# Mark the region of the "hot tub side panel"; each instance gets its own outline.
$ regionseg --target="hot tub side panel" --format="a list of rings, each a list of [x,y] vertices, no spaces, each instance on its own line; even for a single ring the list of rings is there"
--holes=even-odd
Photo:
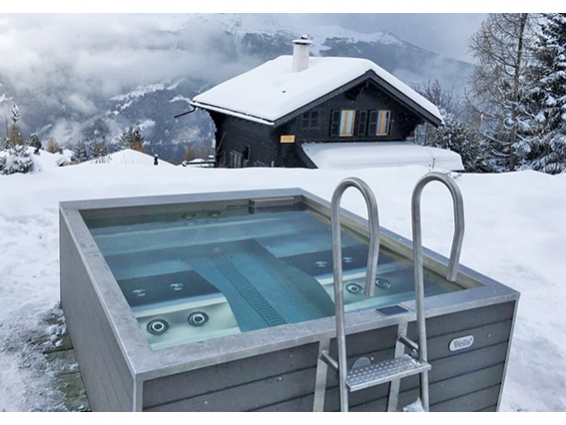
[[[312,411],[318,342],[184,373],[146,381],[143,388],[143,409],[149,411]],[[427,322],[429,359],[433,368],[429,374],[431,411],[485,411],[496,410],[499,397],[516,302],[512,301],[431,318]],[[393,357],[397,326],[347,336],[349,366],[360,356],[370,357],[377,361]],[[386,411],[389,384],[350,394],[350,405],[352,411]],[[415,400],[418,395],[418,376],[402,380],[398,406],[403,406]],[[328,376],[325,410],[339,410],[339,398],[336,377],[330,372]],[[452,339],[474,335],[474,342],[471,347],[453,352],[448,349]],[[409,336],[416,339],[414,323],[409,326]],[[332,341],[331,354],[336,357],[335,341]]]
[[[65,217],[60,213],[60,264],[61,286],[61,302],[64,312],[68,329],[80,367],[91,407],[95,411],[132,411],[133,379],[107,318],[83,260],[69,230]]]

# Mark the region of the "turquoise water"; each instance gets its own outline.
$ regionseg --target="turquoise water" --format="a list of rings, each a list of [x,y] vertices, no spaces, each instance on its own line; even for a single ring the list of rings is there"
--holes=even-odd
[[[334,315],[332,268],[331,233],[329,225],[307,210],[284,211],[268,210],[252,214],[246,209],[236,210],[214,210],[113,219],[85,220],[92,234],[153,348],[160,348],[291,323],[297,323]],[[369,300],[362,295],[369,247],[352,236],[343,233],[343,261],[346,309],[350,311],[395,304],[415,298],[411,264],[382,248],[380,254],[375,296]],[[438,279],[425,281],[425,294],[429,296],[461,289]]]

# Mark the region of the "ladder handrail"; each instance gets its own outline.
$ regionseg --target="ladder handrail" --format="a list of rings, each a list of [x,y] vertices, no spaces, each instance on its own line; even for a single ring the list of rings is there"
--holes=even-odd
[[[438,181],[442,183],[449,189],[453,201],[455,229],[452,244],[450,259],[447,275],[448,281],[455,281],[457,276],[459,259],[461,251],[464,233],[464,214],[462,194],[459,188],[452,178],[439,172],[432,172],[420,178],[413,191],[411,203],[412,219],[413,247],[415,290],[417,325],[419,344],[419,360],[427,362],[427,342],[424,303],[424,277],[422,248],[421,215],[420,202],[423,189],[429,182]],[[421,399],[425,411],[429,411],[428,380],[428,372],[422,372],[421,377]]]
[[[346,387],[347,373],[345,330],[345,318],[343,294],[342,254],[340,224],[340,203],[343,193],[350,187],[356,187],[363,195],[368,211],[368,221],[370,237],[365,290],[365,296],[373,296],[378,262],[380,239],[378,211],[377,203],[373,192],[367,184],[358,178],[346,178],[338,184],[333,194],[331,204],[331,218],[334,286],[335,302],[336,334],[338,349],[338,365],[341,411],[348,412],[348,391]]]

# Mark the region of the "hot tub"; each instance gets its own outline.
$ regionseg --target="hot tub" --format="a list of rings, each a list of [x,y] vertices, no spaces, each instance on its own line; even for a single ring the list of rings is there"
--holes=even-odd
[[[61,300],[91,405],[98,411],[312,411],[319,348],[331,339],[330,352],[336,354],[330,213],[329,203],[299,189],[183,195],[60,203],[61,261]],[[499,405],[519,293],[461,265],[456,283],[445,279],[448,259],[425,249],[425,287],[430,377],[430,409],[439,411],[460,410],[496,410]],[[343,210],[342,215],[342,252],[349,365],[362,356],[377,361],[393,357],[399,323],[416,318],[411,242],[383,228],[374,297],[363,296],[368,248],[367,221]],[[351,394],[351,410],[386,410],[389,393],[389,384]],[[418,377],[402,379],[398,402],[402,405],[414,400],[418,391]],[[338,409],[337,379],[328,375],[325,410]],[[411,322],[408,335],[414,338],[416,330]]]

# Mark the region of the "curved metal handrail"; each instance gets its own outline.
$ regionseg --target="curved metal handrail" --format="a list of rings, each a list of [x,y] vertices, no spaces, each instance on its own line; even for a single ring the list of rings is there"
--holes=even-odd
[[[368,210],[368,221],[370,237],[365,289],[365,296],[374,296],[374,285],[376,277],[378,260],[380,240],[378,209],[375,197],[369,186],[361,180],[356,178],[346,178],[337,186],[332,197],[331,206],[331,217],[332,239],[334,284],[335,304],[336,328],[338,351],[338,364],[341,411],[348,412],[348,392],[346,386],[347,372],[345,334],[345,319],[343,293],[342,249],[341,244],[340,221],[340,203],[343,193],[350,187],[355,187],[363,194]]]
[[[457,276],[459,259],[461,251],[464,233],[464,218],[463,201],[460,189],[451,177],[438,172],[431,172],[420,179],[413,190],[411,206],[412,216],[413,249],[414,265],[416,311],[419,343],[419,360],[427,363],[427,344],[424,303],[424,276],[422,250],[421,215],[420,202],[423,189],[429,182],[438,181],[444,184],[449,190],[453,200],[454,210],[455,230],[453,238],[447,277],[448,281],[455,281]],[[428,372],[422,372],[421,377],[421,399],[425,411],[429,411],[428,382]]]

